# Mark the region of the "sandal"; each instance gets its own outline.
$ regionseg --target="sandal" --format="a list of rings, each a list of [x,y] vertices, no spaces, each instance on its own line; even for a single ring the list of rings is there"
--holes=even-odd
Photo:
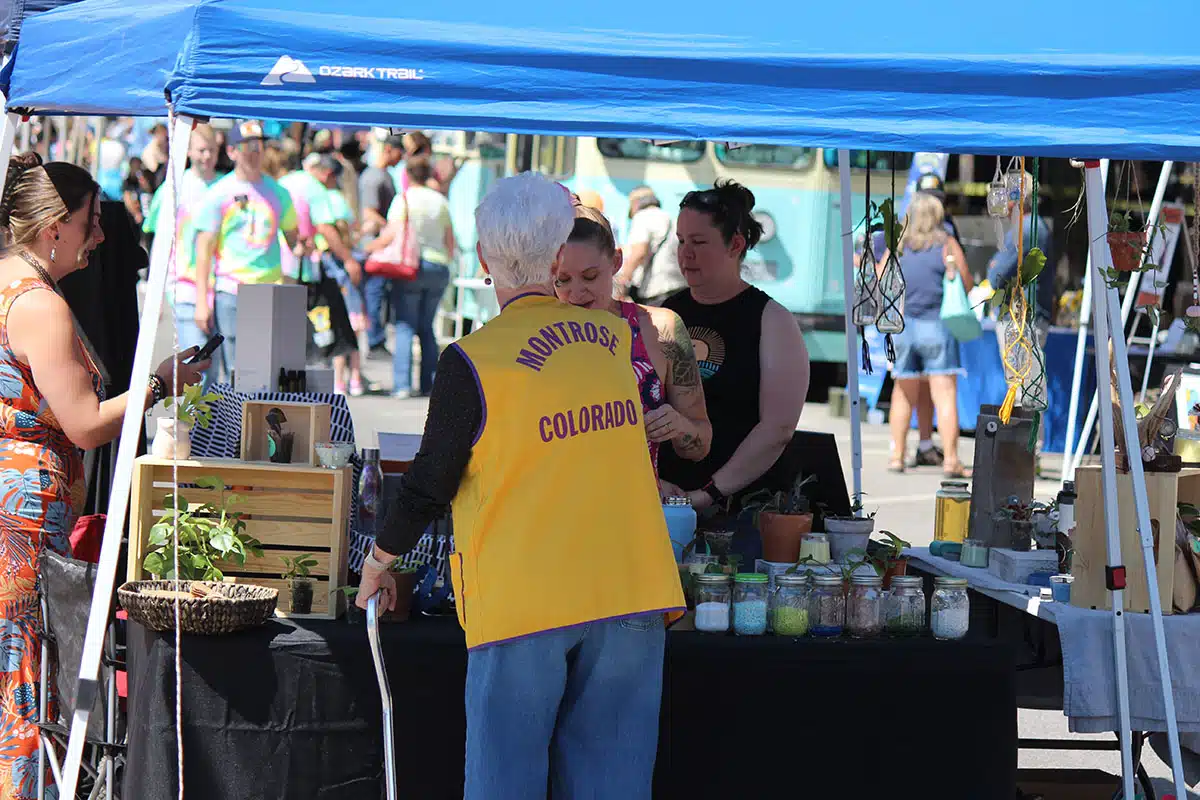
[[[972,477],[972,471],[964,467],[960,466],[956,469],[950,469],[944,470],[944,479],[950,480],[957,479],[964,479]]]
[[[888,472],[896,474],[902,474],[907,470],[902,460],[890,460],[888,467]]]

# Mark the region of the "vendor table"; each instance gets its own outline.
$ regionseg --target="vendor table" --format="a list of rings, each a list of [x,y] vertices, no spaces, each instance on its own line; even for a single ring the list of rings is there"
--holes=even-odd
[[[697,796],[766,797],[769,790],[803,786],[815,796],[886,794],[907,787],[926,798],[1013,798],[1016,787],[1016,710],[1012,647],[989,641],[827,641],[707,635],[688,631],[669,632],[656,798]],[[188,796],[216,800],[253,797],[333,800],[380,797],[382,754],[380,702],[364,626],[338,622],[273,620],[260,628],[224,637],[182,637],[185,788]],[[401,796],[426,800],[462,797],[464,736],[463,685],[466,662],[463,635],[454,620],[417,618],[403,625],[384,625],[382,636],[396,714],[397,769]],[[177,797],[173,634],[154,634],[131,622],[129,655],[131,727],[124,797],[171,800]]]

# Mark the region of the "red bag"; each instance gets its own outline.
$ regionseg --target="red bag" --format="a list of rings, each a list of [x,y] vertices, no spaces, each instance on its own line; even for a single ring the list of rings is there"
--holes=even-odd
[[[384,231],[393,231],[393,237],[389,244],[369,256],[364,265],[367,274],[380,276],[392,280],[413,281],[420,271],[420,246],[415,237],[411,236],[411,226],[409,222],[409,209],[406,190],[402,196],[404,207],[403,221],[399,223],[390,221]],[[402,225],[402,230],[396,231],[397,225]]]

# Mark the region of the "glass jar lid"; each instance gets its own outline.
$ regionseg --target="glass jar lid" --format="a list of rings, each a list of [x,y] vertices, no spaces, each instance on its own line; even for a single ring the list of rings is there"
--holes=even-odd
[[[857,572],[851,575],[851,584],[858,586],[882,586],[882,577],[873,572],[869,573],[859,573]]]
[[[815,586],[830,587],[841,587],[843,582],[841,577],[837,575],[818,575],[813,578],[813,582]]]
[[[960,491],[966,491],[969,485],[969,481],[963,480],[943,480],[941,483],[942,488]]]
[[[935,586],[941,588],[966,588],[968,585],[968,580],[964,578],[948,577],[935,577],[934,582]]]
[[[737,573],[734,578],[735,582],[740,583],[768,583],[769,576],[763,573]]]
[[[922,578],[918,576],[893,576],[891,582],[891,588],[895,589],[904,588],[922,588],[923,584]]]
[[[691,507],[691,500],[685,496],[673,496],[666,498],[663,502],[663,506],[686,506]]]
[[[698,583],[711,584],[727,584],[730,579],[728,575],[723,573],[700,573],[693,576],[693,580]]]
[[[777,575],[775,579],[777,586],[801,586],[808,585],[810,581],[809,575],[805,572],[801,573],[785,573]]]

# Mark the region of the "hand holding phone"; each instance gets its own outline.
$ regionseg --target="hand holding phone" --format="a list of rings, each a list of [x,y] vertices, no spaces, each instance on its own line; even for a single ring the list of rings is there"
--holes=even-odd
[[[189,365],[194,364],[210,359],[213,354],[224,341],[224,337],[220,334],[215,334],[205,344],[200,350],[184,362]]]

